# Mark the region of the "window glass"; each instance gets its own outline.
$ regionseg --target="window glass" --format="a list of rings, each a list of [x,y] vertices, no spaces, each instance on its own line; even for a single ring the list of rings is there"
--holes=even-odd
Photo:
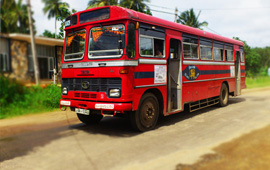
[[[214,47],[214,59],[217,61],[223,61],[223,49]]]
[[[202,60],[212,60],[212,44],[211,40],[206,40],[208,41],[204,40],[200,40],[200,55]]]
[[[3,72],[10,71],[9,64],[8,55],[4,53],[0,53],[0,72]]]
[[[50,57],[49,60],[49,71],[53,71],[54,67],[54,58]]]
[[[198,59],[198,40],[194,38],[184,37],[183,38],[183,55],[184,59]]]
[[[142,55],[149,56],[153,56],[153,39],[151,38],[140,36],[140,48],[139,46],[140,50],[140,54]]]
[[[123,54],[123,50],[125,45],[125,26],[121,24],[122,25],[115,25],[99,27],[92,28],[90,33],[89,44],[89,57],[119,57]]]
[[[163,57],[164,55],[164,40],[158,39],[154,39],[154,56],[157,57]]]
[[[201,52],[200,50],[201,54],[201,59],[204,60],[212,60],[212,47],[208,47],[202,46],[200,48]]]
[[[173,59],[180,59],[181,54],[180,49],[180,41],[175,39],[171,39],[170,42],[170,58]]]
[[[64,59],[67,60],[71,60],[82,59],[83,57],[84,52],[85,44],[86,31],[84,30],[80,30],[80,31],[69,33],[68,33],[66,37],[65,50],[65,55]]]
[[[244,51],[241,47],[240,49],[240,54],[241,62],[244,62]]]
[[[165,35],[164,30],[161,28],[154,27],[147,25],[143,25],[143,24],[139,27],[142,27],[138,30],[140,31],[139,51],[141,56],[150,57],[165,57],[165,42],[164,44]]]
[[[233,61],[233,50],[225,50],[225,53],[226,61]]]
[[[80,24],[88,22],[101,20],[108,19],[110,16],[110,8],[103,8],[103,9],[87,12],[80,14],[79,18],[79,22]]]
[[[128,26],[128,39],[127,54],[129,58],[134,58],[136,55],[136,32],[135,25],[134,23],[130,23]]]

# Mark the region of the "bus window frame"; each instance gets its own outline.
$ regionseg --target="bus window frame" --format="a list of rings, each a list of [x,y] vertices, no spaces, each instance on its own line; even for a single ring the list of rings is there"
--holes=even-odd
[[[139,34],[139,39],[138,37],[139,41],[138,39],[139,43],[138,47],[139,49],[139,53],[140,57],[144,57],[157,58],[165,58],[165,50],[166,52],[165,47],[165,38],[162,38],[151,36],[140,34],[140,31]],[[140,42],[140,40],[141,42],[140,37],[143,37],[150,38],[152,42],[153,51],[153,55],[142,55],[141,53]],[[155,56],[155,49],[154,44],[155,46],[154,42],[154,38],[155,39],[163,40],[163,56]]]
[[[245,62],[244,53],[244,49],[240,47],[240,62],[243,63]]]
[[[199,60],[200,56],[199,45],[200,41],[199,43],[199,38],[196,36],[186,34],[181,36],[183,37],[181,38],[186,38],[195,39],[197,40],[197,44],[194,43],[184,42],[184,40],[182,40],[182,49],[183,55],[182,55],[184,60]],[[192,45],[196,45],[197,47],[197,58],[186,58],[184,52],[184,46],[185,44],[190,46]]]
[[[126,49],[125,50],[126,46],[126,24],[122,23],[116,23],[118,24],[102,25],[102,27],[107,27],[117,25],[123,25],[124,27],[124,32],[125,44],[122,46],[125,48],[121,49],[120,48],[121,54],[116,56],[115,55],[107,56],[101,56],[93,57],[93,56],[91,57],[89,53],[90,51],[90,42],[91,30],[94,28],[100,28],[100,26],[95,26],[90,28],[88,34],[88,40],[87,53],[88,59],[92,60],[93,59],[113,59],[118,58],[116,59],[122,58],[123,54],[124,56],[124,52]],[[116,57],[111,57],[114,56]]]
[[[225,57],[225,61],[233,62],[234,60],[234,49],[232,44],[225,44],[224,47]],[[228,51],[231,51],[232,53],[232,60],[228,60]],[[227,53],[227,58],[226,55],[226,51]],[[226,48],[229,47],[231,48]]]
[[[66,33],[65,44],[64,61],[66,62],[67,61],[78,61],[83,60],[83,59],[85,56],[85,52],[87,45],[86,47],[87,42],[86,41],[87,37],[86,39],[87,35],[87,31],[84,27],[84,29],[77,30],[73,32],[73,31],[68,32],[70,33]],[[66,54],[66,48],[67,44],[66,43],[68,35],[68,34],[73,33],[79,32],[83,30],[85,30],[85,38],[84,51],[82,52],[83,54],[81,58],[70,59],[66,59],[66,57],[65,59],[66,55],[76,55],[76,53],[68,54]],[[81,53],[80,51],[79,53]]]

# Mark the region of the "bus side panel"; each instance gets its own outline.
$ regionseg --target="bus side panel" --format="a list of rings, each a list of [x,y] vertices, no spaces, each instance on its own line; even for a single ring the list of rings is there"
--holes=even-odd
[[[163,97],[164,108],[166,108],[167,98],[166,99],[167,93],[167,88],[166,83],[167,85],[167,79],[165,79],[165,83],[159,83],[163,85],[159,86],[158,85],[160,84],[155,83],[154,74],[155,70],[155,65],[161,65],[159,64],[139,64],[134,70],[134,93],[133,110],[137,110],[138,109],[140,100],[145,91],[149,89],[158,89],[161,93]],[[164,65],[165,66],[167,67],[168,66]]]
[[[183,65],[183,102],[186,103],[188,102],[200,100],[212,97],[217,96],[219,95],[221,86],[224,81],[228,82],[230,92],[233,92],[235,88],[235,79],[236,78],[232,77],[230,65],[195,65],[195,77],[193,74],[192,78],[190,75],[192,71],[188,68],[190,66],[188,65]],[[200,62],[204,62],[202,61],[197,61]]]

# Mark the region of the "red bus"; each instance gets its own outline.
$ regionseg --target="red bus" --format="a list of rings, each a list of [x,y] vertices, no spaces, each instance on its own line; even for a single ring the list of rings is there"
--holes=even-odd
[[[146,131],[154,128],[160,115],[167,116],[184,110],[184,105],[189,106],[190,112],[198,109],[217,104],[225,107],[228,103],[229,95],[236,96],[241,95],[241,89],[245,88],[245,66],[243,46],[242,42],[224,37],[201,30],[168,21],[117,6],[107,6],[90,9],[75,13],[66,19],[65,28],[66,33],[62,64],[62,93],[60,103],[60,107],[64,108],[68,107],[77,113],[78,118],[86,124],[97,123],[105,116],[120,116],[124,115],[129,118],[133,128],[140,131]]]

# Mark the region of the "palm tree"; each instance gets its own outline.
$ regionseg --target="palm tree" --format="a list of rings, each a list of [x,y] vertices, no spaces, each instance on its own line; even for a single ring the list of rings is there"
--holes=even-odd
[[[136,11],[145,13],[151,15],[153,14],[150,11],[150,10],[149,6],[145,4],[147,2],[148,3],[151,1],[149,0],[120,0],[120,6],[127,8],[132,9]]]
[[[88,7],[87,9],[95,7],[105,6],[112,5],[118,5],[118,0],[90,0],[88,3]]]
[[[190,10],[187,10],[181,13],[179,17],[178,15],[177,23],[181,23],[181,24],[190,26],[192,27],[201,29],[202,26],[208,26],[208,23],[205,21],[201,22],[200,23],[198,19],[200,15],[201,11],[199,13],[196,17],[196,15],[192,7]]]
[[[48,12],[48,17],[49,19],[53,17],[55,18],[55,37],[56,39],[57,25],[57,19],[57,15],[61,15],[61,10],[59,9],[63,7],[68,8],[69,6],[69,4],[65,2],[61,2],[61,0],[41,0],[45,3],[45,7],[43,9],[44,14],[47,14]]]
[[[23,4],[22,5],[22,0],[18,0],[16,3],[16,0],[10,0],[8,1],[1,1],[1,5],[0,3],[1,8],[0,12],[1,24],[1,32],[8,33],[12,32],[29,33],[28,20],[27,5]],[[35,27],[34,30],[35,32]]]

